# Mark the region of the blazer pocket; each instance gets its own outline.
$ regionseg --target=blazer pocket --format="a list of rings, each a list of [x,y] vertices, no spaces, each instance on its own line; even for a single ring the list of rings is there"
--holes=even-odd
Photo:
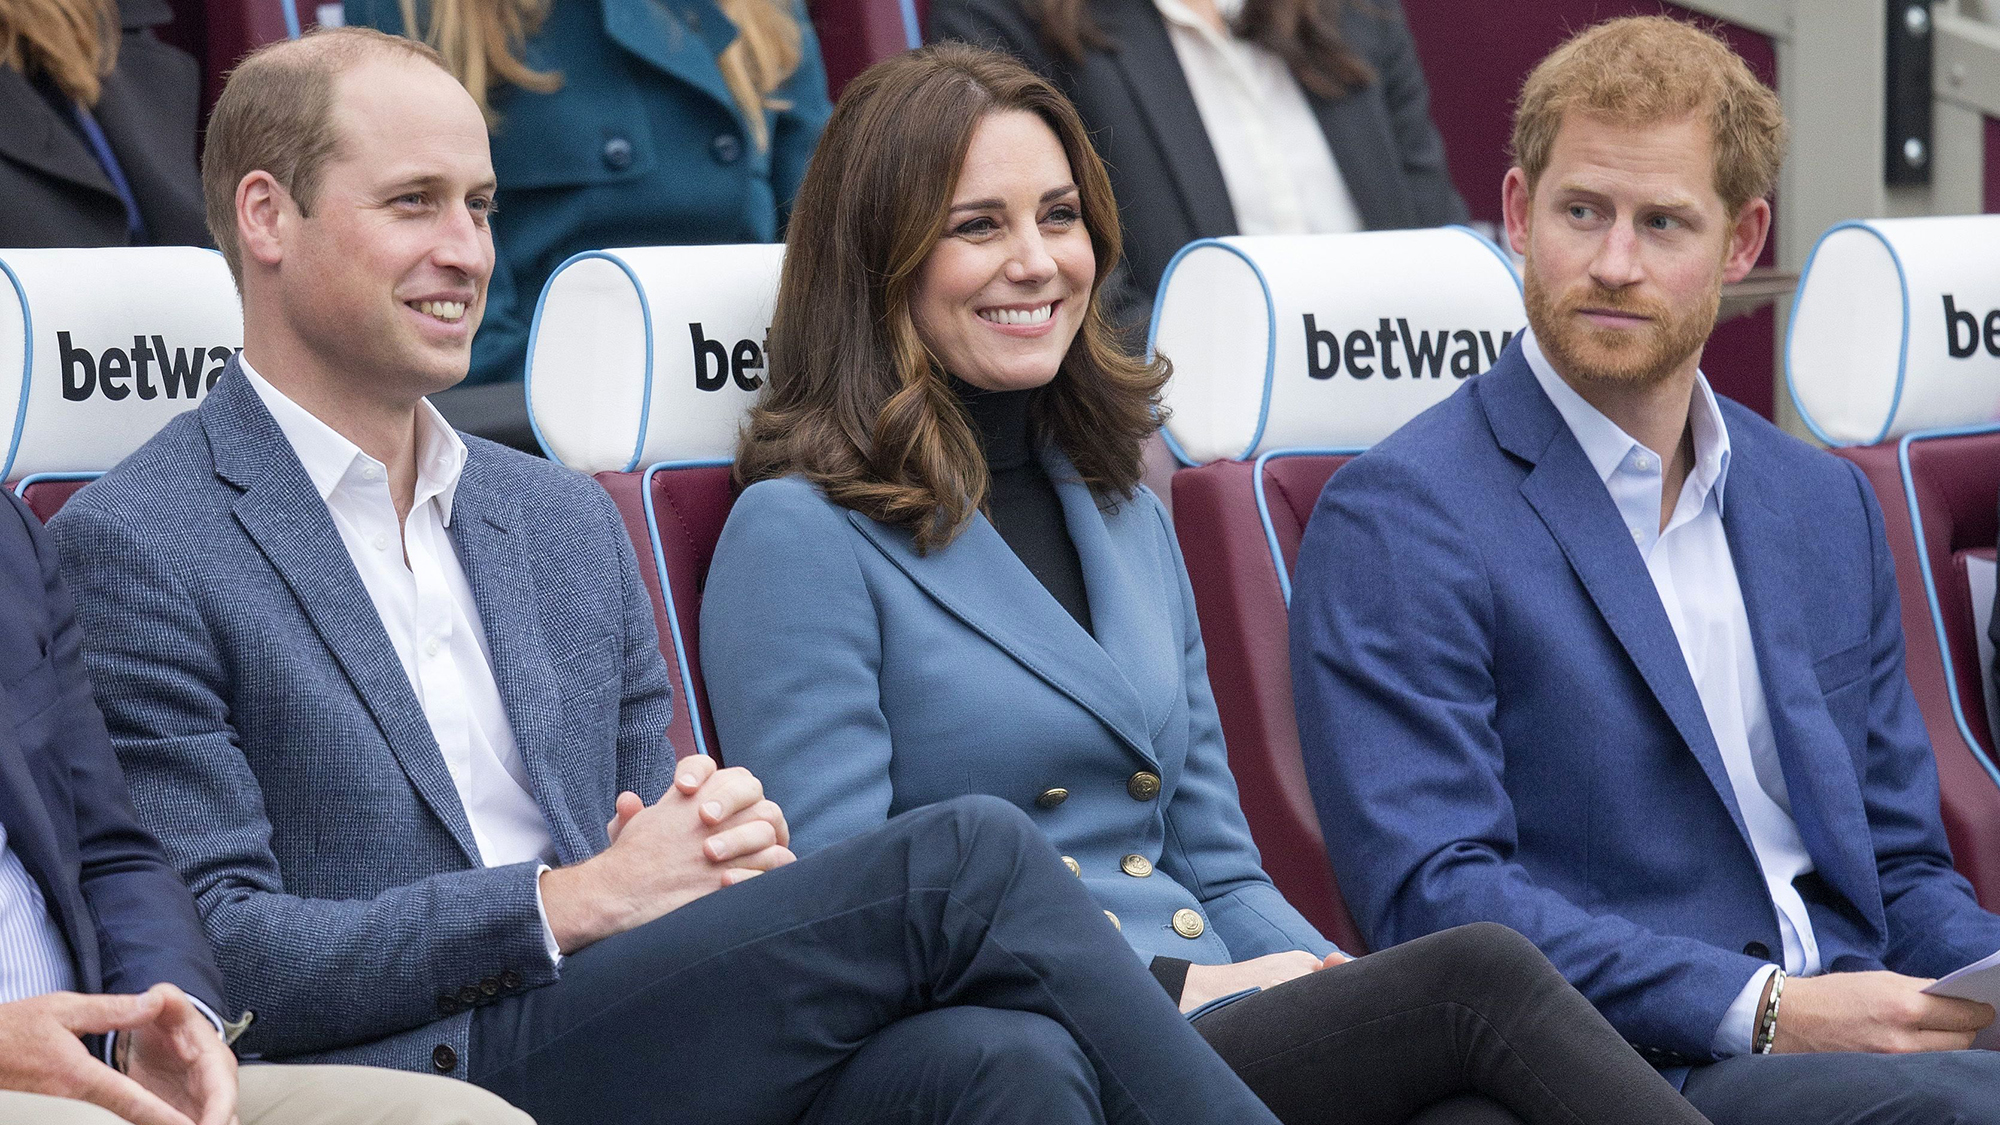
[[[1860,641],[1821,658],[1815,662],[1814,669],[1823,696],[1829,697],[1862,681],[1870,669],[1870,639],[1865,637]]]

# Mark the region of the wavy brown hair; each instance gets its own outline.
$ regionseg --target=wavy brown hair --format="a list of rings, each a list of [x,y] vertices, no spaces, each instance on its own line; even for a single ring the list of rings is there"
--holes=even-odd
[[[1337,98],[1375,82],[1376,71],[1340,37],[1338,19],[1347,6],[1368,12],[1368,7],[1350,0],[1247,0],[1231,29],[1236,36],[1261,46],[1284,61],[1301,87],[1324,98]],[[1081,63],[1087,50],[1117,51],[1120,47],[1092,18],[1087,9],[1088,0],[1027,0],[1029,13],[1035,18],[1043,44],[1074,66]]]
[[[0,64],[25,76],[46,75],[65,96],[88,107],[96,105],[102,77],[109,74],[115,65],[120,33],[119,14],[114,0],[0,0]]]
[[[940,44],[893,57],[868,69],[847,87],[811,159],[792,213],[780,289],[770,334],[769,386],[740,439],[735,471],[738,487],[789,473],[802,474],[836,503],[912,533],[920,552],[948,545],[984,504],[989,481],[979,441],[939,362],[920,339],[910,311],[917,273],[944,235],[951,198],[975,129],[988,113],[1032,112],[1051,127],[1067,155],[1097,266],[1089,306],[1053,381],[1031,392],[1030,417],[1035,437],[1060,447],[1092,490],[1111,500],[1131,497],[1142,474],[1141,442],[1158,427],[1158,396],[1170,370],[1164,359],[1144,360],[1128,353],[1099,305],[1099,290],[1121,252],[1116,207],[1105,171],[1073,106],[1053,86],[1005,55],[961,44]]]
[[[554,0],[426,0],[427,18],[420,19],[418,0],[398,0],[406,33],[423,39],[445,58],[447,67],[471,93],[491,125],[500,123],[489,101],[497,86],[510,84],[532,92],[549,93],[560,88],[564,80],[559,72],[535,70],[525,59],[525,42],[540,29]],[[718,55],[717,64],[755,144],[761,149],[770,146],[766,110],[788,108],[789,103],[770,96],[796,71],[802,59],[803,33],[788,0],[719,0],[718,7],[737,29],[737,37]]]

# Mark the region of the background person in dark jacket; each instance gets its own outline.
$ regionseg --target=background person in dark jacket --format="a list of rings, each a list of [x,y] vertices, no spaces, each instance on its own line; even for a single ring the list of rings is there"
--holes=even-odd
[[[493,224],[498,258],[467,384],[521,380],[537,296],[554,268],[576,252],[618,246],[777,241],[808,157],[831,109],[817,41],[800,3],[782,0],[431,0],[421,8],[394,0],[346,0],[347,23],[422,37],[436,46],[488,116],[501,213]]]
[[[1124,229],[1127,279],[1111,296],[1121,322],[1144,321],[1163,272],[1175,252],[1196,238],[1248,234],[1296,234],[1424,227],[1463,221],[1467,213],[1448,176],[1442,142],[1428,115],[1428,91],[1399,3],[1384,0],[939,0],[929,11],[931,40],[955,39],[1006,49],[1052,80],[1074,101],[1109,169]]]
[[[45,247],[168,244],[208,245],[196,163],[200,75],[192,57],[155,39],[152,28],[171,22],[172,12],[162,0],[0,0],[0,202],[0,247]]]

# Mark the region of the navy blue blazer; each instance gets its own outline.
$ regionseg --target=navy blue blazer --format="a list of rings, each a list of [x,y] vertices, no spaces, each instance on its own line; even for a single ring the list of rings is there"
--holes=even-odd
[[[1754,972],[1782,948],[1775,915],[1699,697],[1660,599],[1607,490],[1524,360],[1518,340],[1495,367],[1338,472],[1323,491],[1301,545],[1291,609],[1294,685],[1306,765],[1335,869],[1358,924],[1377,947],[1474,920],[1501,921],[1526,935],[1656,1064],[1709,1060],[1719,1020]],[[1723,520],[1750,623],[1792,811],[1817,870],[1800,881],[1825,967],[1938,976],[2000,949],[2000,919],[1983,911],[1952,865],[1940,817],[1936,766],[1905,673],[1897,590],[1878,505],[1858,469],[1789,437],[1734,402],[1720,401],[1733,450]]]
[[[80,631],[57,570],[56,553],[26,506],[9,492],[7,510],[0,513],[0,715],[0,822],[6,828],[6,842],[40,889],[49,913],[68,945],[78,991],[134,994],[169,981],[219,1013],[224,1011],[223,988],[189,894],[153,837],[139,824],[82,665]]]
[[[759,482],[739,497],[718,544],[704,594],[701,654],[707,693],[725,760],[751,768],[786,811],[800,854],[866,831],[907,810],[970,793],[996,794],[1029,813],[1141,953],[1219,964],[1296,948],[1324,955],[1333,948],[1278,892],[1260,866],[1228,767],[1191,592],[1163,507],[1148,490],[1115,505],[1101,503],[1059,453],[1046,458],[1082,568],[1096,639],[1060,606],[981,515],[950,546],[919,555],[909,534],[835,505],[801,477]]]
[[[210,396],[66,505],[51,525],[84,627],[86,661],[139,807],[194,893],[234,1004],[258,1013],[241,1047],[268,1055],[429,1070],[449,1046],[463,1078],[470,1005],[555,980],[537,907],[536,863],[483,867],[459,797],[415,695],[324,502],[263,403],[233,361]],[[448,527],[484,626],[500,694],[561,864],[601,851],[619,790],[665,791],[674,759],[666,740],[669,681],[631,545],[609,496],[585,475],[470,437]]]
[[[563,0],[550,5],[541,29],[524,45],[529,66],[562,73],[563,86],[549,95],[503,85],[494,92],[493,107],[499,118],[490,142],[499,191],[493,228],[497,258],[468,384],[521,380],[538,296],[554,269],[574,253],[610,247],[778,241],[815,143],[831,112],[819,47],[803,3],[791,4],[803,36],[801,65],[772,95],[783,106],[764,112],[770,147],[757,148],[716,61],[737,34],[716,0]],[[347,22],[405,34],[399,0],[345,0]]]

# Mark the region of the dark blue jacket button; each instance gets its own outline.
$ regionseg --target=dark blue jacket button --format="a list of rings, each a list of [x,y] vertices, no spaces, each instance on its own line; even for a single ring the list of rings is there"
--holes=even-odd
[[[619,171],[629,167],[633,160],[633,146],[629,140],[621,136],[613,136],[606,141],[602,151],[602,158],[607,167],[615,171]]]
[[[446,1044],[438,1044],[432,1052],[432,1062],[434,1069],[441,1073],[450,1073],[457,1067],[458,1058],[454,1049]]]

